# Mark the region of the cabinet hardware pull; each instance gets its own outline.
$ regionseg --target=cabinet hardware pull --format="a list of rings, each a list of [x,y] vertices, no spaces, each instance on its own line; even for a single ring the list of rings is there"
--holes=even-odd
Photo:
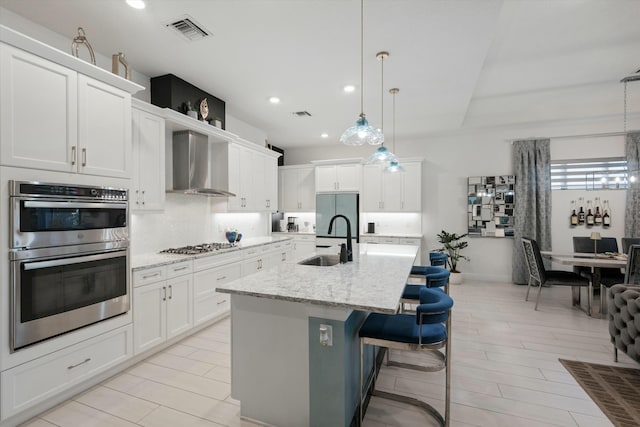
[[[163,301],[166,301],[167,299],[167,295],[166,288],[167,287],[163,286]]]
[[[139,205],[139,190],[136,190],[136,205]]]
[[[72,158],[71,163],[73,165],[75,165],[77,160],[77,151],[76,146],[72,146],[71,149]]]
[[[142,195],[142,205],[145,205],[145,190],[143,190],[141,191]]]
[[[226,299],[219,302],[217,302],[217,305],[220,305],[226,303],[227,300]]]
[[[158,276],[160,275],[160,272],[156,272],[148,275],[143,275],[143,279],[146,279]]]
[[[184,267],[174,268],[174,272],[177,271],[179,271],[184,270],[188,268],[187,266],[182,266]]]
[[[172,299],[172,285],[170,285],[168,286],[169,290],[169,295],[168,299]]]
[[[82,148],[82,165],[84,168],[87,164],[87,150],[86,148]]]
[[[222,276],[221,276],[216,279],[218,281],[226,279],[226,275]]]
[[[73,365],[68,366],[67,369],[70,370],[87,363],[91,361],[91,358],[88,358],[83,361]]]

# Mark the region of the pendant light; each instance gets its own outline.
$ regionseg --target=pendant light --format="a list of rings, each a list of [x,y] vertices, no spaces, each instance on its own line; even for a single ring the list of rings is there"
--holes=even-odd
[[[385,172],[394,173],[400,173],[406,171],[399,163],[398,159],[394,154],[394,158],[390,161],[388,165],[384,170]],[[395,116],[396,118],[395,110],[396,112],[395,103],[395,95],[399,92],[399,88],[393,88],[388,91],[393,95],[393,104],[392,137],[392,147],[395,152]]]
[[[367,160],[367,164],[376,164],[387,163],[395,159],[395,155],[384,146],[383,142],[375,152],[370,155]],[[381,61],[381,128],[381,132],[383,131],[384,119],[384,61],[389,55],[389,53],[385,51],[376,53],[376,58]]]
[[[361,61],[360,65],[361,69],[361,80],[360,84],[361,104],[361,112],[355,126],[353,126],[344,131],[340,138],[341,142],[346,145],[359,146],[367,143],[371,145],[380,145],[384,140],[384,136],[381,131],[378,130],[369,125],[363,110],[363,95],[364,91],[363,80],[363,57],[364,23],[364,0],[361,0],[361,42],[360,46],[361,54]]]

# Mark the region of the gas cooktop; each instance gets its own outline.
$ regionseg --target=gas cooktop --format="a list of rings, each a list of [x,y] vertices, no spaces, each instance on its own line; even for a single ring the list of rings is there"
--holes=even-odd
[[[217,241],[212,243],[204,243],[196,245],[193,245],[176,248],[171,248],[160,251],[160,253],[176,254],[187,255],[194,255],[211,252],[217,251],[217,250],[233,248],[234,246],[233,244],[226,242],[218,243]]]

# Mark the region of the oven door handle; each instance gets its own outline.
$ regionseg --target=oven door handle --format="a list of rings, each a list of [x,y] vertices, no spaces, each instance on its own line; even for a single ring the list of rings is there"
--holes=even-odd
[[[69,208],[88,209],[92,208],[103,209],[126,209],[127,205],[125,202],[121,202],[117,203],[109,202],[94,203],[90,202],[64,202],[42,201],[25,201],[23,205],[27,208]]]
[[[126,251],[117,251],[101,254],[75,257],[42,261],[28,262],[23,262],[21,267],[25,270],[33,270],[52,267],[95,261],[120,257],[125,256]]]

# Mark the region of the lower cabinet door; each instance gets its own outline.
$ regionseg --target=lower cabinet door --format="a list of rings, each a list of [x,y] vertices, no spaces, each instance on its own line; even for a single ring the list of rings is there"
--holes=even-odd
[[[229,309],[228,302],[229,299],[227,294],[220,294],[216,292],[216,288],[221,285],[237,279],[241,277],[242,268],[240,263],[233,263],[218,267],[201,271],[195,273],[193,286],[194,294],[193,321],[194,325],[198,325],[216,317]],[[227,300],[222,302],[225,298]]]
[[[166,338],[168,339],[187,331],[192,328],[193,320],[192,275],[173,278],[167,281],[166,322]]]
[[[45,400],[62,392],[70,387],[102,372],[126,360],[132,356],[132,325],[128,325],[55,352],[5,371],[1,373],[2,392],[2,404],[1,413],[4,420]]]
[[[133,294],[134,344],[135,353],[138,354],[147,350],[165,341],[166,337],[166,310],[167,288],[166,281],[156,283],[134,288]]]

